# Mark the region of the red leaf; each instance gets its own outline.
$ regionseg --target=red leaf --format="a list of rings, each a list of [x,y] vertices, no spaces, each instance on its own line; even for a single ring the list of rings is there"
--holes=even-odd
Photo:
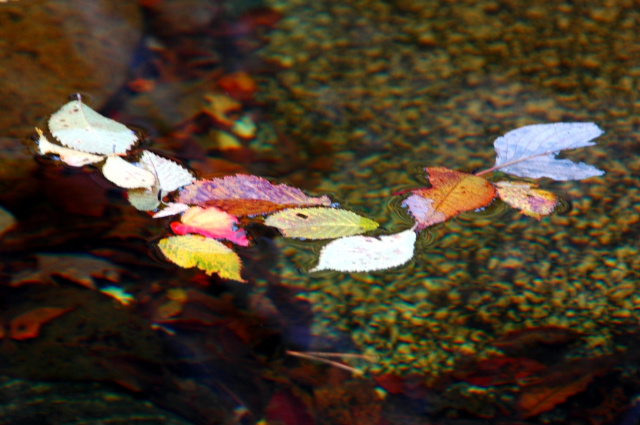
[[[41,327],[48,322],[74,309],[72,308],[48,307],[36,308],[38,309],[31,310],[16,317],[11,320],[10,325],[9,335],[12,339],[23,340],[37,337],[39,335]]]
[[[235,216],[245,216],[260,215],[295,206],[329,206],[332,202],[326,195],[321,197],[310,197],[306,195],[299,189],[282,184],[274,185],[262,178],[250,175],[237,175],[207,180],[200,180],[181,189],[177,202],[185,203],[190,205],[209,206],[214,206]]]

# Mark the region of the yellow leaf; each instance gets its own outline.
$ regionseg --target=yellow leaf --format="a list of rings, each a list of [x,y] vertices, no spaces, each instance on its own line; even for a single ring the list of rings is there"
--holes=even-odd
[[[521,182],[516,182],[500,181],[495,184],[499,197],[507,204],[514,208],[520,209],[523,214],[531,216],[539,220],[543,216],[548,215],[552,213],[557,203],[557,198],[553,193],[539,189],[534,189],[538,185]]]
[[[378,228],[378,223],[349,211],[331,208],[292,208],[271,214],[265,221],[266,225],[278,228],[284,236],[311,239],[329,239],[360,234]]]
[[[222,278],[244,282],[240,274],[241,264],[240,259],[236,253],[217,240],[198,235],[182,235],[165,238],[159,241],[158,246],[166,257],[171,261],[181,267],[186,268],[196,267],[204,271],[209,275],[216,273]]]

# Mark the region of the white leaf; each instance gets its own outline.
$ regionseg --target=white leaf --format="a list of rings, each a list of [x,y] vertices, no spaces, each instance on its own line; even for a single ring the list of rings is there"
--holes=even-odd
[[[152,190],[155,180],[154,174],[140,167],[134,165],[115,155],[109,155],[102,169],[103,176],[119,187],[127,189],[144,188]]]
[[[171,192],[179,188],[192,183],[196,179],[188,170],[175,162],[157,155],[149,151],[145,150],[140,159],[140,164],[147,170],[156,175],[160,189],[165,192]]]
[[[494,145],[497,155],[495,166],[491,170],[499,169],[503,172],[521,177],[537,178],[548,177],[557,180],[578,180],[604,174],[604,172],[592,166],[582,163],[575,163],[567,159],[555,159],[556,154],[562,150],[573,149],[594,145],[591,141],[604,133],[595,123],[554,123],[525,126],[511,131],[495,140]]]
[[[36,128],[39,138],[37,142],[40,154],[45,155],[48,153],[52,153],[58,155],[61,161],[70,166],[78,167],[102,161],[105,157],[89,153],[81,152],[76,150],[67,148],[51,143],[44,135],[40,129]]]
[[[416,234],[412,228],[396,234],[384,235],[379,237],[357,236],[344,237],[331,242],[322,248],[318,265],[309,271],[332,270],[343,272],[362,272],[387,269],[404,264],[413,257]]]
[[[189,205],[181,203],[167,203],[165,208],[153,215],[153,218],[161,218],[170,216],[182,213],[186,211],[191,207]]]
[[[106,155],[113,154],[125,154],[138,138],[135,133],[124,125],[103,116],[84,104],[79,99],[68,103],[50,117],[49,122],[49,128],[53,136],[65,146],[79,151]]]

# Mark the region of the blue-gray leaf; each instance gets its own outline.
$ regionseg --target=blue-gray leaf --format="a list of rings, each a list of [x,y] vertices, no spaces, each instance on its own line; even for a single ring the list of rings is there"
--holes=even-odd
[[[555,159],[557,153],[563,150],[572,149],[594,145],[593,140],[604,133],[595,123],[555,123],[525,126],[509,132],[495,140],[494,145],[497,155],[495,166],[491,170],[499,169],[506,173],[521,177],[536,178],[547,177],[557,180],[578,180],[604,174],[604,171],[583,163],[576,163],[566,159]]]

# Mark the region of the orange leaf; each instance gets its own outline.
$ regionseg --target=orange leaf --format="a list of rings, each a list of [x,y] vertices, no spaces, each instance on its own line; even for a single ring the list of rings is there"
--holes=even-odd
[[[483,178],[470,174],[460,172],[441,167],[428,167],[424,169],[429,175],[431,187],[412,190],[413,195],[404,200],[402,205],[407,207],[416,221],[418,230],[446,220],[463,212],[474,210],[487,206],[492,202],[496,195],[495,187]]]
[[[46,323],[74,309],[72,308],[48,307],[43,307],[41,308],[33,309],[16,317],[11,320],[9,328],[9,336],[14,339],[19,340],[23,340],[37,337],[40,332],[40,328]]]

